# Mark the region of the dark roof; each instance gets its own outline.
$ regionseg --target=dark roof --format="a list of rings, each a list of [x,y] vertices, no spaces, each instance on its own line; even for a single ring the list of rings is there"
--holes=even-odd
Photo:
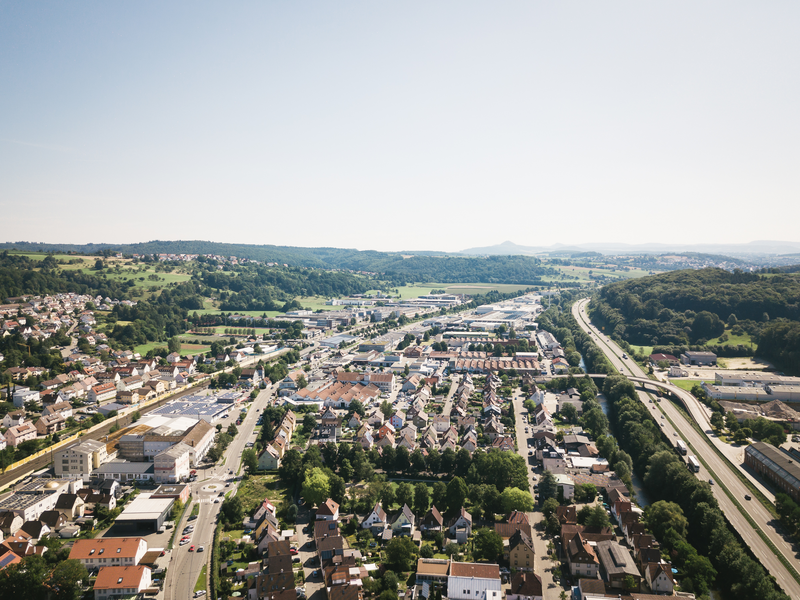
[[[511,585],[509,591],[513,594],[530,597],[543,595],[542,582],[541,577],[533,573],[517,573],[512,576]]]

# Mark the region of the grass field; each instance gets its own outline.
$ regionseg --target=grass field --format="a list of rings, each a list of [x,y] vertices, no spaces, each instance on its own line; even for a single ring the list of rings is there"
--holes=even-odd
[[[288,491],[279,481],[277,473],[272,473],[265,475],[253,475],[247,478],[238,488],[237,495],[241,499],[244,514],[251,514],[265,498],[269,498],[270,502],[276,506],[280,506],[287,497]]]
[[[752,342],[750,335],[745,331],[742,335],[736,336],[731,333],[729,328],[726,327],[725,332],[728,336],[728,341],[722,342],[717,338],[712,339],[707,342],[708,345],[737,346],[735,345],[750,345]]]
[[[164,287],[172,283],[177,283],[187,281],[191,279],[191,275],[187,273],[167,273],[157,272],[153,269],[148,269],[143,272],[137,271],[133,269],[123,269],[121,273],[117,273],[106,270],[103,270],[109,280],[125,281],[133,280],[136,287]],[[94,269],[84,268],[82,271],[87,274],[98,274]],[[152,274],[158,277],[158,281],[148,279]]]
[[[207,570],[207,566],[205,565],[201,568],[201,572],[197,580],[194,590],[195,592],[203,590],[206,590]]]
[[[631,351],[640,354],[644,354],[646,357],[653,353],[653,346],[643,346],[631,345]]]
[[[670,380],[674,383],[674,384],[682,389],[689,391],[696,385],[701,385],[704,381],[708,383],[714,383],[714,380],[700,380],[692,379],[694,380],[686,379],[682,379],[674,378]]]
[[[182,343],[180,353],[186,356],[192,356],[196,354],[205,353],[209,351],[210,346]],[[137,346],[134,348],[134,352],[138,353],[142,356],[145,356],[148,351],[160,347],[167,348],[167,342],[149,342],[149,343]]]

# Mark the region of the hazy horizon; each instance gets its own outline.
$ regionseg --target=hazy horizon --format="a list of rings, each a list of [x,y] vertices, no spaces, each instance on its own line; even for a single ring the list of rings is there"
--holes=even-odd
[[[0,4],[0,115],[0,199],[6,240],[51,243],[134,243],[157,239],[388,250],[434,250],[452,252],[511,241],[524,247],[597,243],[733,244],[756,240],[800,240],[795,224],[800,217],[799,136],[800,58],[800,6],[793,3],[687,2],[578,4],[415,2],[391,5],[360,2],[287,4],[182,2],[93,5],[9,2]]]

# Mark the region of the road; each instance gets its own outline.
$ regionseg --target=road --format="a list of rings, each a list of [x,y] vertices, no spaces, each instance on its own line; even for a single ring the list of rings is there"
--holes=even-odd
[[[198,480],[190,484],[192,492],[192,502],[198,502],[200,506],[200,516],[194,521],[195,527],[190,543],[180,547],[177,543],[181,536],[176,535],[176,543],[173,549],[164,586],[164,600],[186,599],[191,597],[198,578],[204,565],[208,565],[207,573],[210,573],[211,550],[214,532],[223,494],[236,491],[236,484],[230,482],[238,472],[241,465],[241,456],[248,442],[255,442],[255,426],[261,411],[269,405],[269,399],[277,386],[272,385],[261,391],[249,409],[247,415],[238,427],[238,433],[225,452],[223,457],[217,464],[198,470]],[[187,510],[183,521],[174,525],[181,532],[187,524],[190,511]],[[206,548],[204,553],[189,552],[190,546]],[[235,414],[222,421],[224,427],[235,420]],[[220,499],[220,503],[214,504],[215,499]]]
[[[678,437],[684,439],[690,448],[689,454],[695,453],[704,462],[697,476],[705,480],[713,479],[716,483],[711,489],[727,519],[733,526],[756,557],[775,579],[784,592],[793,598],[800,598],[800,585],[744,516],[749,516],[790,564],[798,565],[798,554],[791,543],[774,529],[775,519],[760,502],[744,500],[750,491],[739,478],[731,465],[717,454],[710,446],[711,442],[707,436],[697,431],[678,408],[668,401],[650,403],[651,397],[645,392],[639,392],[639,397],[657,421],[661,424],[666,437],[674,441]],[[573,313],[580,326],[586,331],[590,332],[613,366],[628,376],[647,379],[647,375],[634,361],[622,359],[623,350],[590,324],[584,308],[590,300],[586,299],[573,304]],[[672,393],[678,396],[704,431],[711,431],[707,415],[698,402],[690,393],[673,386]],[[733,499],[725,493],[723,486],[729,490]]]
[[[544,535],[543,529],[537,529],[537,525],[543,520],[543,514],[539,512],[528,512],[527,514],[532,530],[532,536],[534,545],[536,565],[534,571],[541,576],[544,600],[558,600],[563,589],[553,577],[553,567],[559,567],[561,563],[547,559],[549,541]],[[528,425],[524,420],[523,411],[525,411],[523,404],[525,397],[521,392],[516,391],[512,400],[514,408],[517,443],[517,451],[526,463],[529,482],[531,492],[538,478],[538,467],[534,468],[528,454],[527,440],[530,434],[524,433]]]

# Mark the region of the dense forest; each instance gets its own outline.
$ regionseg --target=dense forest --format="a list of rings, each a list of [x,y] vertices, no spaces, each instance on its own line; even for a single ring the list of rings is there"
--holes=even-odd
[[[227,311],[250,310],[282,310],[286,302],[290,302],[296,296],[324,296],[328,297],[363,293],[369,290],[384,288],[384,284],[366,277],[357,276],[350,273],[292,268],[270,268],[260,267],[237,267],[236,273],[213,271],[202,272],[199,279],[214,292],[208,295],[218,296],[223,300],[220,308]]]
[[[92,254],[100,252],[120,252],[126,254],[214,254],[289,265],[295,267],[308,267],[322,269],[340,269],[383,274],[384,279],[395,285],[411,282],[467,283],[472,282],[542,285],[541,276],[558,274],[555,270],[542,265],[538,258],[526,256],[493,256],[484,258],[456,256],[430,252],[412,253],[395,253],[333,248],[307,248],[264,245],[227,244],[199,241],[154,241],[146,243],[124,245],[102,244],[88,244],[84,246],[39,244],[23,242],[0,244],[0,248],[14,248],[24,251],[69,252]]]
[[[675,347],[690,346],[704,346],[708,341],[729,332],[734,335],[748,334],[753,343],[758,345],[758,354],[785,366],[796,366],[800,352],[800,274],[756,274],[726,271],[719,269],[703,269],[673,272],[606,285],[590,305],[590,316],[616,338],[632,344]],[[752,353],[754,348],[714,347],[720,353],[734,356]]]

